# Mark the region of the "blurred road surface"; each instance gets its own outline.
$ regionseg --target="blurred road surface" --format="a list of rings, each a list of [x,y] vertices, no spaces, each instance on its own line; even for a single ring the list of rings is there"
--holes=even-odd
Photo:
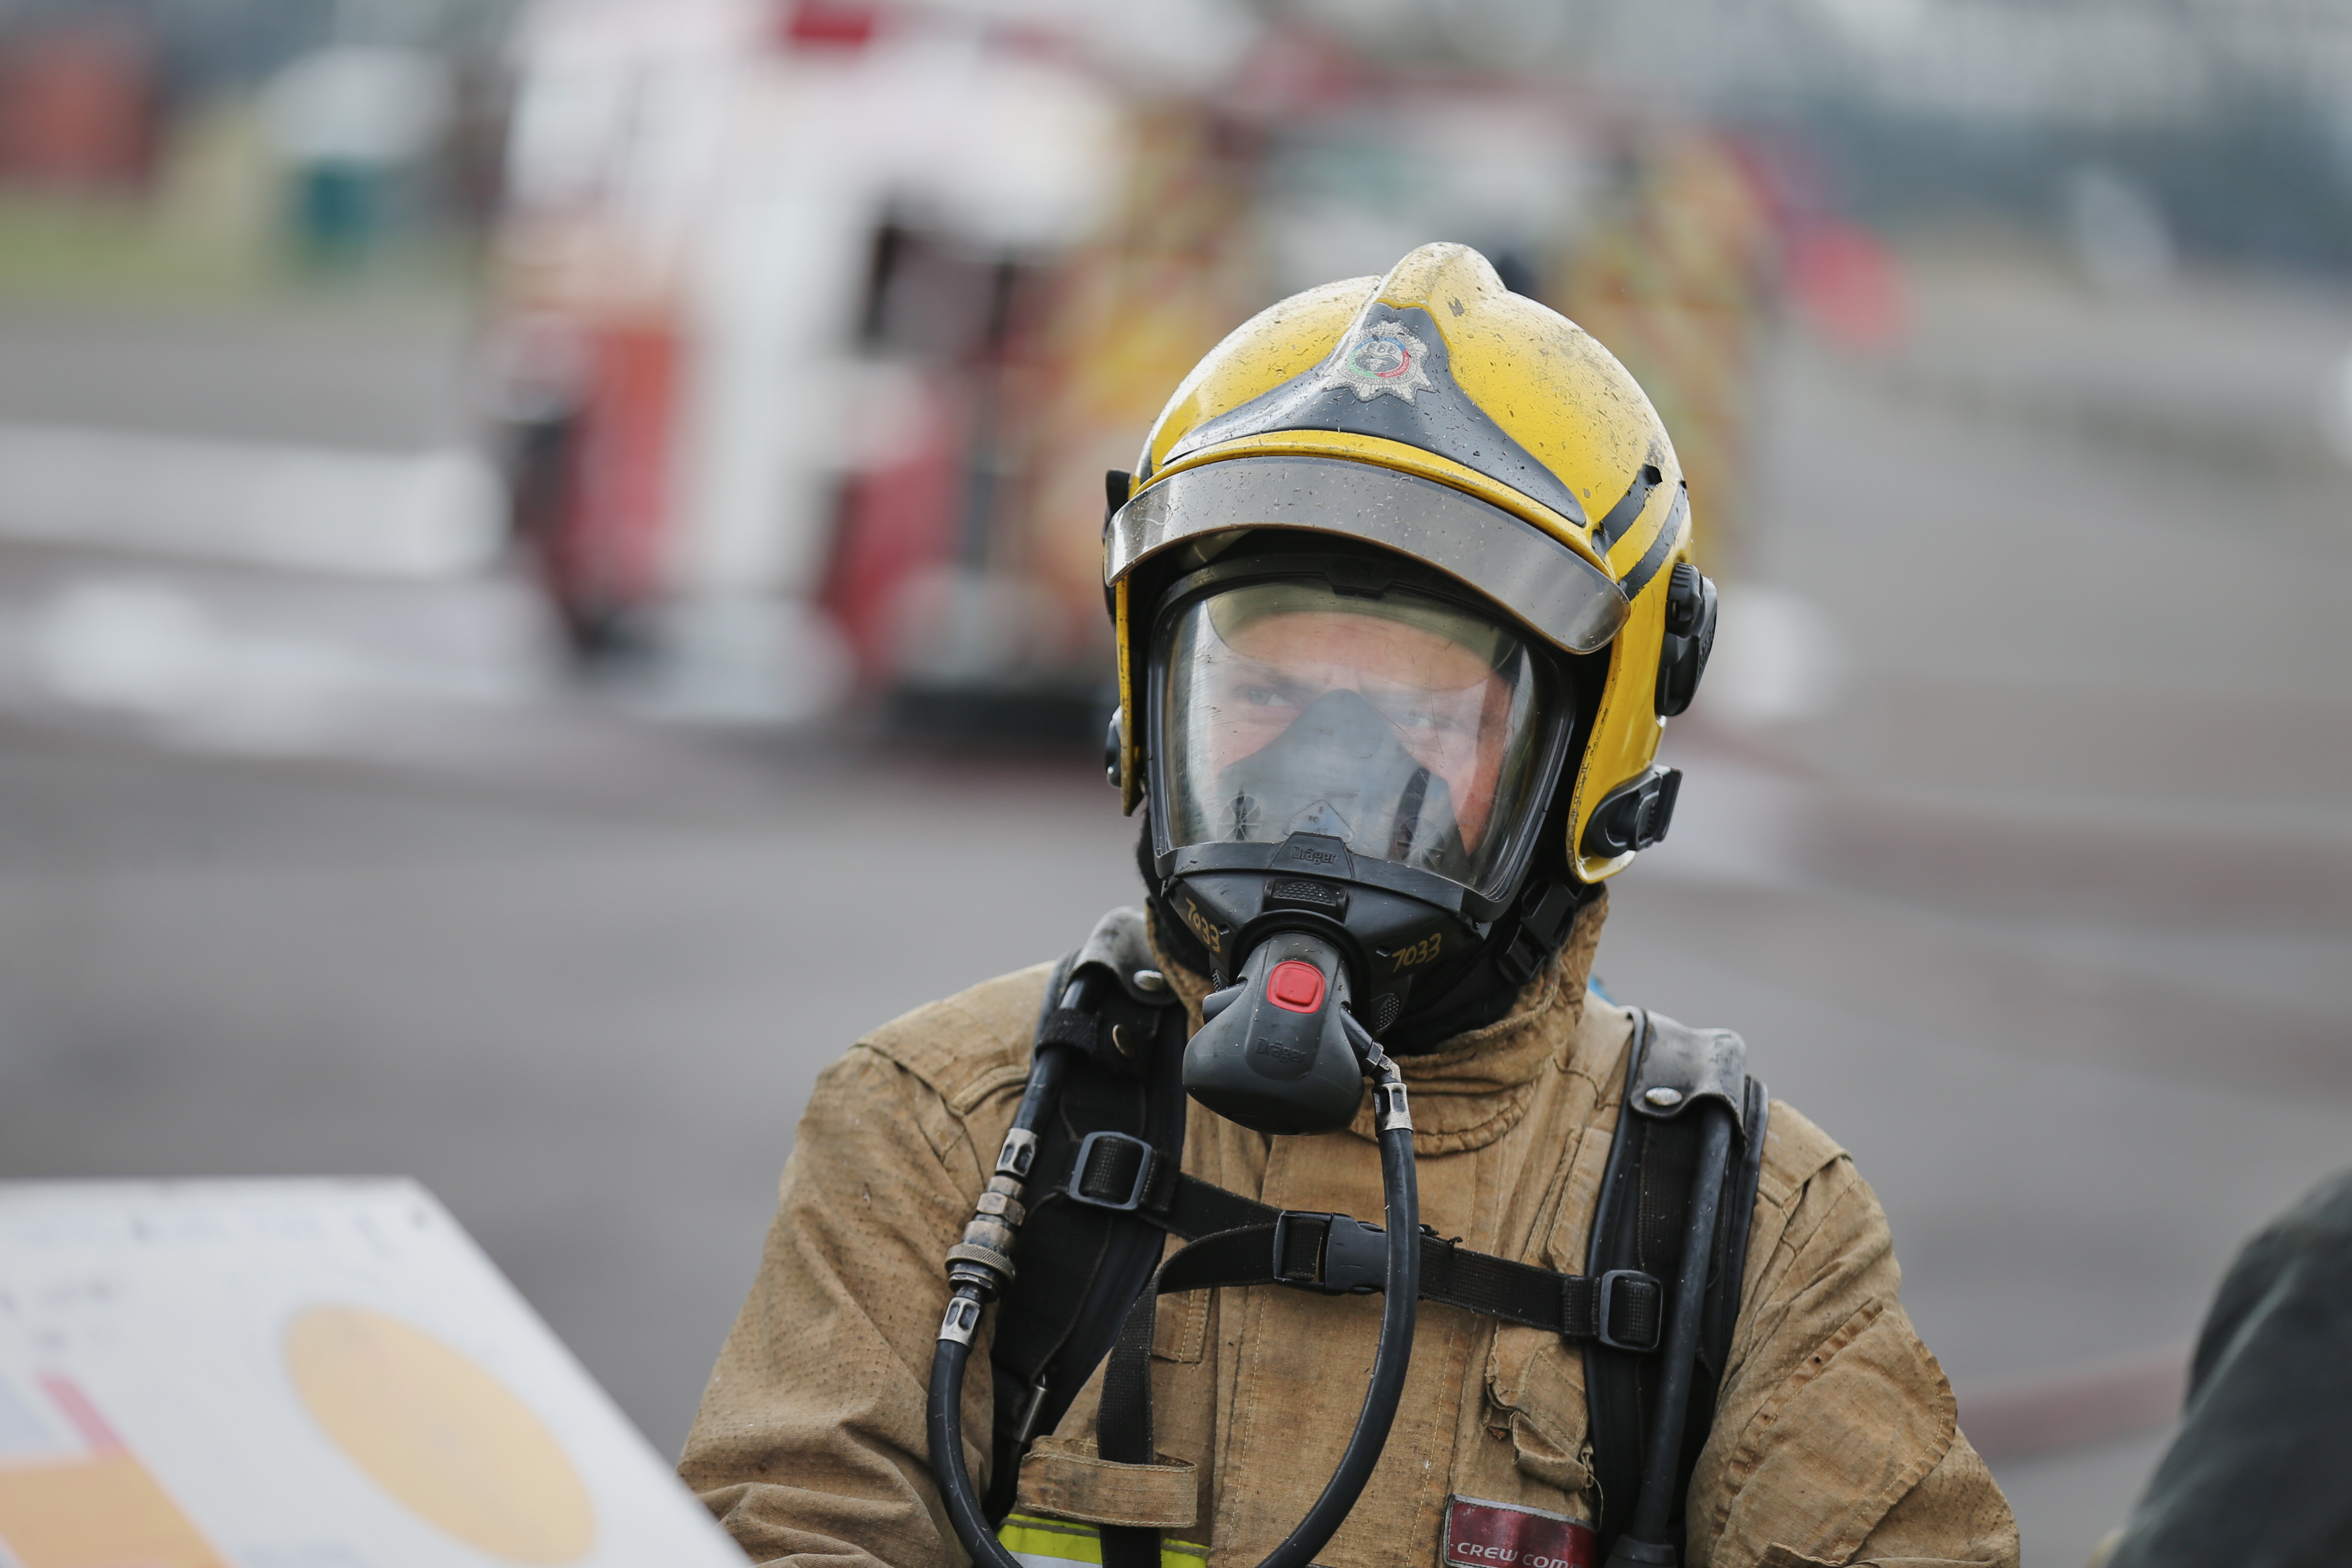
[[[1689,777],[1674,839],[1619,883],[1599,969],[1617,995],[1746,1033],[1758,1071],[1850,1147],[1893,1215],[1911,1310],[2020,1507],[2032,1568],[2071,1568],[2127,1505],[2161,1445],[2168,1382],[2237,1238],[2352,1150],[2352,480],[2313,433],[2312,398],[2352,334],[2352,308],[2328,296],[2190,281],[2142,296],[2091,296],[2027,266],[1978,260],[1922,268],[1918,331],[1901,354],[1859,363],[1791,342],[1777,354],[1749,574],[1730,597],[1708,693],[1670,745]],[[963,761],[664,726],[564,683],[514,583],[307,576],[55,542],[0,544],[0,1177],[404,1171],[436,1189],[659,1445],[675,1447],[752,1267],[794,1121],[814,1073],[863,1029],[925,999],[1067,948],[1102,908],[1132,898],[1129,827],[1086,761]],[[395,452],[443,444],[457,323],[361,330],[376,390],[304,399],[294,363],[350,374],[345,355],[235,337],[236,413],[188,412],[152,384],[136,427]],[[90,425],[106,410],[0,374],[0,421]],[[0,323],[0,349],[29,331],[66,365],[69,328]]]

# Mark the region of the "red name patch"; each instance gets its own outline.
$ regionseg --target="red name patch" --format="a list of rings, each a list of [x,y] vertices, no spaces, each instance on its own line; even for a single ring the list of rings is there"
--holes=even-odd
[[[1518,1506],[1455,1498],[1450,1500],[1441,1561],[1451,1568],[1593,1568],[1597,1537],[1584,1521]]]

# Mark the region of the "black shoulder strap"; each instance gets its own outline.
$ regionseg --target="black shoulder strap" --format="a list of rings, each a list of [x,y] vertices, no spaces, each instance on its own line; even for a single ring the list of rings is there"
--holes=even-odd
[[[1746,1255],[1769,1113],[1769,1097],[1762,1083],[1746,1073],[1744,1042],[1730,1031],[1690,1029],[1664,1016],[1637,1010],[1619,1121],[1591,1227],[1586,1271],[1597,1278],[1613,1269],[1636,1268],[1670,1282],[1680,1278],[1693,1179],[1700,1159],[1703,1107],[1718,1106],[1732,1118],[1737,1152],[1724,1172],[1720,1212],[1706,1268],[1706,1290],[1675,1479],[1671,1526],[1678,1540],[1687,1483],[1712,1426],[1715,1404],[1738,1318]],[[1632,1354],[1600,1341],[1587,1341],[1585,1351],[1589,1430],[1600,1500],[1600,1551],[1604,1556],[1629,1520],[1642,1484],[1646,1442],[1656,1418],[1655,1396],[1665,1372],[1663,1356]]]
[[[994,1397],[992,1461],[984,1508],[998,1521],[1013,1505],[1020,1457],[1035,1433],[1053,1430],[1095,1365],[1108,1353],[1132,1299],[1145,1288],[1160,1260],[1164,1232],[1132,1211],[1070,1201],[1066,1175],[1091,1138],[1106,1134],[1150,1155],[1171,1173],[1181,1161],[1187,1100],[1181,1084],[1184,1012],[1156,973],[1140,911],[1120,908],[1105,916],[1085,945],[1055,967],[1041,1011],[1036,1041],[1080,1047],[1084,1054],[1064,1080],[1059,1109],[1042,1140],[1024,1196],[1029,1213],[1021,1233],[1015,1276],[996,1318],[991,1353]],[[1074,984],[1092,973],[1103,982],[1081,988],[1096,999],[1083,1011],[1063,1005]]]

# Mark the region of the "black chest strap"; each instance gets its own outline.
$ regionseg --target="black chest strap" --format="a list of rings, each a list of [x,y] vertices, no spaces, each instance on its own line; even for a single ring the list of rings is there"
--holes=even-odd
[[[1370,1293],[1380,1289],[1384,1237],[1382,1227],[1344,1215],[1282,1210],[1185,1174],[1139,1138],[1099,1131],[1087,1138],[1058,1173],[1062,1195],[1072,1203],[1132,1214],[1192,1243],[1171,1257],[1161,1275],[1160,1291],[1279,1283],[1328,1294]],[[1639,1353],[1656,1348],[1664,1291],[1658,1279],[1634,1268],[1581,1277],[1475,1251],[1424,1228],[1421,1240],[1421,1299],[1581,1340],[1593,1339]]]

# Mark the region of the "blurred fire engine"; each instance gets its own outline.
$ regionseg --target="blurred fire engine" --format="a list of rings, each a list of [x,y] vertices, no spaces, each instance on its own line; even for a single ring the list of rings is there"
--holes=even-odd
[[[875,7],[842,0],[537,0],[517,26],[507,206],[498,235],[493,343],[516,528],[582,662],[650,678],[670,707],[711,716],[777,721],[823,712],[856,690],[896,728],[944,735],[1075,738],[1098,727],[1108,672],[1097,561],[1105,468],[1128,467],[1160,403],[1223,331],[1275,297],[1335,277],[1376,273],[1431,237],[1477,244],[1518,288],[1580,313],[1683,414],[1689,470],[1720,476],[1728,517],[1750,346],[1772,268],[1770,209],[1735,149],[1689,127],[1661,135],[1538,76],[1370,57],[1327,32],[1261,26],[1236,0]]]

